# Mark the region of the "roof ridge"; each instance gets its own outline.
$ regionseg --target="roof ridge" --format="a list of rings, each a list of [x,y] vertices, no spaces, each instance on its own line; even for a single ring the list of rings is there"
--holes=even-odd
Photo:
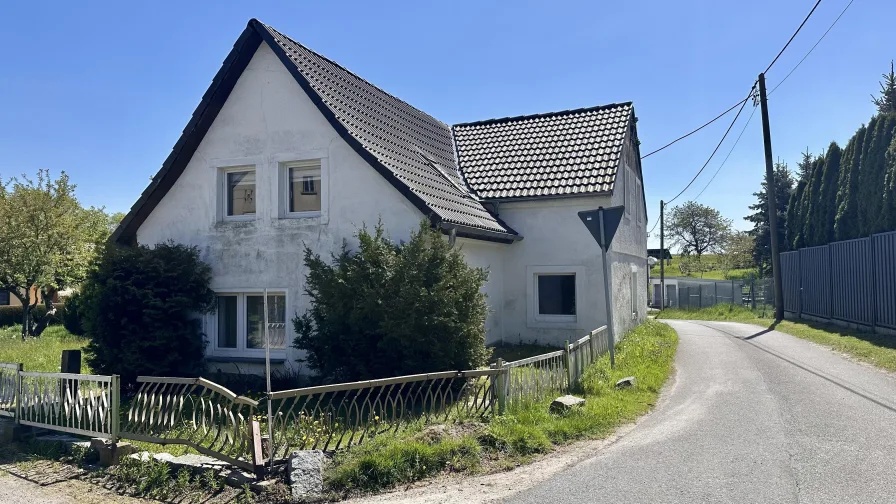
[[[270,25],[264,23],[257,19],[253,19],[266,28],[287,39],[291,42],[307,50],[320,58],[341,69],[356,79],[357,79],[385,94],[391,98],[404,104],[420,113],[441,124],[445,127],[450,130],[451,126],[419,108],[396,96],[366,79],[337,62],[299,42]]]
[[[453,128],[480,125],[496,124],[520,120],[541,118],[546,117],[555,117],[575,114],[623,106],[630,106],[634,104],[631,100],[626,102],[612,103],[608,104],[549,112],[523,115],[502,117],[462,123],[458,123],[451,126]]]

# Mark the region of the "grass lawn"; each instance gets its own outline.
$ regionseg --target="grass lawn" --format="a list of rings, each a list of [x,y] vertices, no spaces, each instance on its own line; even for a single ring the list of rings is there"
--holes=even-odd
[[[663,385],[670,374],[677,345],[677,334],[668,326],[660,322],[648,321],[627,334],[616,350],[616,369],[610,369],[608,355],[604,356],[586,370],[581,391],[587,401],[584,408],[575,409],[563,416],[549,413],[549,401],[525,404],[509,408],[505,415],[494,418],[488,423],[455,424],[446,426],[446,435],[432,437],[420,423],[390,435],[380,435],[364,444],[337,454],[325,471],[325,487],[336,496],[354,493],[374,491],[411,482],[445,472],[486,472],[508,468],[574,440],[605,437],[613,433],[620,425],[632,421],[652,408]],[[636,376],[636,385],[628,389],[615,389],[616,380],[627,376]]]
[[[851,356],[856,359],[890,371],[896,371],[896,338],[888,335],[881,335],[844,328],[836,325],[817,323],[803,320],[799,321],[784,320],[775,326],[776,330],[829,347],[834,350]],[[728,305],[718,305],[711,308],[692,311],[669,309],[659,312],[656,319],[681,319],[727,321],[751,323],[767,328],[773,326],[773,311],[769,308],[753,312],[745,308]]]
[[[60,372],[62,350],[82,349],[87,345],[88,339],[72,335],[62,325],[55,325],[47,328],[39,338],[28,337],[25,342],[21,342],[21,326],[13,326],[0,328],[0,362],[23,363],[25,371],[49,372]],[[89,374],[90,370],[82,353],[82,373]]]
[[[671,265],[665,265],[665,276],[670,277],[686,277],[721,280],[742,279],[748,279],[751,273],[756,274],[756,268],[738,269],[730,270],[727,279],[722,270],[713,270],[702,273],[698,273],[690,275],[683,275],[679,268],[680,256],[673,255],[671,261]],[[702,256],[702,262],[715,265],[718,261],[717,255],[707,254]],[[660,277],[660,267],[658,263],[649,271],[652,277]]]
[[[510,362],[548,353],[561,349],[561,347],[557,347],[528,343],[513,344],[509,343],[492,346],[492,355],[489,361],[491,363],[496,363],[499,357],[506,362]]]

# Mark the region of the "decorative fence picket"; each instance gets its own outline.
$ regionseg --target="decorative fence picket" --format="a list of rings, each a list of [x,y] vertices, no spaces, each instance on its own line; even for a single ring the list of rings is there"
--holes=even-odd
[[[201,378],[144,377],[137,378],[140,388],[131,402],[121,435],[126,439],[164,444],[177,444],[190,446],[198,452],[250,470],[254,470],[253,455],[254,442],[250,423],[257,412],[258,402],[235,394],[222,386]]]
[[[0,416],[12,417],[20,424],[87,436],[189,446],[203,454],[258,473],[267,460],[282,461],[294,450],[318,449],[330,451],[360,444],[376,435],[417,423],[451,420],[482,419],[505,410],[506,406],[526,400],[541,400],[568,391],[579,383],[588,365],[610,350],[606,325],[555,352],[507,363],[500,360],[489,369],[432,373],[273,392],[267,396],[272,414],[260,414],[259,402],[233,393],[220,385],[201,378],[138,377],[139,389],[130,401],[125,418],[119,413],[120,385],[118,376],[25,372],[19,363],[0,363]],[[270,440],[261,435],[271,431]]]
[[[18,371],[18,377],[17,406],[16,419],[20,424],[87,436],[117,439],[119,387],[118,377],[62,373],[43,373]]]
[[[271,442],[274,459],[283,459],[293,450],[315,449],[334,450],[361,443],[372,436],[384,432],[398,430],[401,426],[417,421],[428,422],[453,418],[482,418],[493,413],[498,399],[495,390],[496,377],[503,371],[489,370],[454,371],[406,376],[358,382],[327,385],[271,393],[273,438]]]

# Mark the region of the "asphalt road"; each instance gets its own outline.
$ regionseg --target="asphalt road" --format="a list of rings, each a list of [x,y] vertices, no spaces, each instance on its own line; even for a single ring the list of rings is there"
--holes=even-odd
[[[622,439],[593,457],[534,487],[504,500],[511,503],[696,503],[709,502],[758,503],[896,503],[896,376],[851,361],[833,352],[785,334],[742,323],[669,321],[680,335],[675,382],[658,409]]]

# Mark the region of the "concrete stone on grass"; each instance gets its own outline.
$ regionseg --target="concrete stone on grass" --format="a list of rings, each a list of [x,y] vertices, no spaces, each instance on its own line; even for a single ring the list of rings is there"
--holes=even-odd
[[[323,490],[323,482],[322,473],[324,458],[323,452],[318,450],[293,451],[289,456],[288,469],[288,482],[290,486],[292,498],[296,500],[320,496]]]
[[[616,388],[630,388],[634,386],[636,382],[636,378],[634,376],[630,376],[625,378],[618,380],[615,385]]]
[[[585,399],[570,395],[567,395],[556,398],[550,405],[550,412],[556,414],[565,414],[574,408],[583,407],[585,403]]]
[[[91,448],[96,451],[99,457],[99,465],[106,467],[119,464],[122,458],[127,457],[137,452],[136,447],[126,442],[111,443],[110,440],[99,438],[93,438],[90,442]]]

